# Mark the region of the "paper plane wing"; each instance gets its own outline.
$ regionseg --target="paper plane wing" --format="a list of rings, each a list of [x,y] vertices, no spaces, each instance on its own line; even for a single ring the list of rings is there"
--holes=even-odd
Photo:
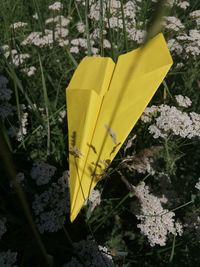
[[[76,132],[76,143],[73,145],[83,154],[79,157],[75,157],[72,152],[69,159],[70,165],[70,169],[71,221],[75,219],[77,215],[91,191],[100,179],[102,174],[109,163],[113,160],[120,148],[156,91],[168,72],[173,62],[165,41],[162,34],[158,34],[144,46],[133,51],[120,56],[116,65],[109,58],[93,58],[90,67],[87,61],[83,61],[79,66],[73,77],[67,92],[69,138]],[[82,71],[78,70],[80,65]],[[83,78],[83,86],[81,84]]]

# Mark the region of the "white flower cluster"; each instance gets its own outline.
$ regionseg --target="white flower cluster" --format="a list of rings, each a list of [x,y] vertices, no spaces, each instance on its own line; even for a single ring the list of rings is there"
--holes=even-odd
[[[0,240],[3,235],[7,230],[6,225],[6,220],[7,222],[6,217],[5,219],[4,217],[0,219]]]
[[[30,58],[30,54],[26,53],[17,53],[19,52],[15,49],[12,49],[10,52],[8,47],[6,50],[5,48],[5,52],[4,55],[7,59],[10,55],[11,61],[15,67],[19,67],[20,65],[24,64],[25,60]]]
[[[19,267],[15,264],[17,260],[17,252],[11,252],[11,250],[7,250],[9,251],[1,252],[0,253],[0,266],[3,267]]]
[[[192,101],[186,96],[179,95],[175,95],[175,98],[177,102],[180,107],[185,107],[186,108],[192,105]]]
[[[16,133],[16,140],[20,142],[21,142],[27,133],[28,117],[28,112],[27,114],[25,105],[21,105],[21,119],[20,126]]]
[[[64,110],[66,109],[62,110],[59,112],[58,120],[61,124],[63,121],[66,117],[66,110]]]
[[[76,54],[80,53],[79,52],[79,48],[83,48],[86,49],[87,47],[87,39],[83,38],[78,38],[76,39],[72,39],[71,41],[71,45],[72,45],[70,49],[70,52]],[[93,45],[93,42],[90,43]]]
[[[196,182],[195,188],[197,188],[200,192],[200,177],[197,183]]]
[[[31,170],[31,178],[36,181],[36,184],[40,186],[41,185],[48,184],[53,176],[54,176],[56,169],[57,168],[53,166],[41,161],[35,161]]]
[[[183,138],[186,138],[190,139],[196,137],[200,137],[200,114],[193,112],[186,113],[179,110],[174,106],[170,106],[163,104],[159,106],[153,106],[151,109],[147,108],[141,118],[142,122],[148,123],[152,122],[152,124],[148,127],[149,131],[155,139],[160,138],[165,138],[170,135],[179,136]],[[184,97],[184,104],[190,104],[190,101]],[[152,113],[151,111],[152,108]]]
[[[48,10],[57,11],[61,11],[59,10],[63,9],[63,4],[62,3],[57,1],[58,2],[56,2],[48,7],[50,9]]]
[[[15,49],[10,49],[8,45],[5,45],[0,48],[3,50],[3,53],[6,59],[8,59],[10,57],[11,62],[12,62],[15,67],[18,67],[22,65],[26,62],[26,60],[30,58],[30,54],[26,53],[20,53]]]
[[[136,226],[141,229],[141,233],[147,236],[149,242],[151,246],[155,246],[156,244],[161,246],[165,246],[166,244],[168,234],[172,233],[174,235],[178,235],[176,234],[182,235],[182,225],[174,220],[175,213],[163,208],[162,204],[167,202],[167,199],[165,197],[159,198],[155,196],[149,192],[149,187],[144,184],[146,183],[142,182],[135,188],[135,194],[139,201],[141,206],[141,210],[139,215],[137,215],[137,220],[138,218],[141,222]]]
[[[186,1],[181,0],[177,1],[177,6],[184,10],[186,10],[190,5],[191,4],[187,1]]]
[[[191,57],[195,59],[200,55],[200,30],[196,29],[191,29],[193,30],[189,30],[189,33],[184,33],[168,40],[168,45],[171,52],[175,52],[179,55],[182,55],[182,59],[183,58],[187,59]],[[200,23],[200,17],[199,19],[199,25]]]
[[[185,57],[188,58],[191,56],[194,58],[195,58],[200,55],[200,30],[196,29],[193,29],[189,31],[189,34],[184,33],[184,34],[177,36],[177,38],[175,38],[183,44],[183,48],[186,53]]]
[[[137,21],[136,18],[137,12],[139,12],[141,8],[141,1],[125,1],[123,5],[120,0],[113,0],[108,2],[110,3],[102,2],[102,3],[97,0],[93,0],[88,3],[90,4],[89,9],[89,13],[88,17],[95,23],[102,19],[105,26],[103,33],[104,37],[107,34],[109,29],[112,29],[117,32],[122,32],[125,23],[125,25],[128,39],[134,41],[141,44],[144,39],[146,32],[142,28],[143,22]],[[100,29],[96,27],[90,36],[91,40],[99,41],[98,40],[100,37]],[[78,1],[83,5],[84,5],[84,1]],[[104,48],[111,48],[110,44],[109,46]],[[123,18],[122,15],[122,7],[123,9]],[[122,22],[124,18],[124,23]],[[103,18],[102,16],[103,13]]]
[[[36,20],[40,19],[39,18],[37,13],[35,13],[32,17]]]
[[[193,10],[187,17],[187,24],[183,25],[183,24],[179,18],[174,16],[168,16],[164,17],[163,25],[170,33],[170,35],[168,41],[168,45],[171,52],[181,56],[181,60],[183,60],[191,58],[197,59],[200,54],[200,10]],[[176,0],[173,4],[182,9],[186,9],[188,8],[190,4],[188,1]],[[187,26],[189,25],[193,25],[196,24],[193,28]]]
[[[60,27],[67,27],[69,24],[71,20],[71,18],[69,17],[67,18],[61,15],[58,15],[60,16],[57,16],[47,19],[45,22],[46,25],[53,23],[55,24],[55,26],[59,28]]]
[[[61,267],[112,267],[113,263],[112,256],[108,253],[108,249],[106,247],[98,246],[97,245],[95,241],[89,239],[87,240],[82,240],[78,243],[74,243],[74,248],[81,260],[81,262],[80,262],[74,257],[72,257],[71,261],[66,264],[65,264]]]
[[[148,123],[152,121],[153,118],[157,115],[158,111],[158,106],[152,105],[151,107],[147,107],[143,113],[141,117],[141,119],[144,123]]]
[[[8,88],[7,89],[8,80],[2,75],[0,75],[0,118],[4,120],[5,119],[10,116],[13,116],[14,114],[14,107],[8,102],[11,98],[12,91]]]
[[[27,23],[23,22],[16,22],[12,24],[11,23],[10,27],[15,30],[21,28],[22,28],[28,25]]]
[[[27,67],[20,70],[23,72],[29,77],[33,76],[35,74],[36,68],[33,66],[29,66],[31,67]]]
[[[172,16],[167,16],[163,18],[165,19],[164,20],[163,25],[165,28],[166,29],[177,32],[179,32],[179,31],[184,29],[185,28],[181,21],[176,17]]]
[[[88,200],[86,202],[90,201],[89,202],[91,203],[91,213],[99,204],[100,206],[101,200],[101,192],[97,189],[93,189],[90,194]]]
[[[62,177],[59,178],[57,182],[53,182],[50,186],[48,190],[44,191],[41,195],[35,194],[34,200],[32,204],[32,208],[36,218],[36,223],[40,232],[40,233],[49,232],[56,232],[61,229],[65,222],[65,218],[67,213],[69,213],[69,196],[68,177],[68,173],[64,172]]]
[[[181,54],[183,51],[183,47],[176,39],[172,38],[173,39],[169,39],[167,43],[168,44],[168,48],[169,48],[171,52],[175,52],[177,55],[181,55]]]
[[[200,10],[196,10],[192,12],[191,11],[190,16],[193,20],[194,19],[197,25],[197,27],[200,26]]]
[[[52,47],[53,42],[57,42],[59,46],[63,46],[68,45],[69,41],[65,38],[67,37],[69,32],[68,28],[67,28],[70,22],[71,18],[65,18],[64,16],[60,15],[55,17],[47,19],[45,23],[47,25],[48,25],[52,23],[54,24],[53,30],[47,29],[44,30],[44,34],[41,32],[31,32],[21,44],[24,46],[31,45],[33,45],[39,47],[49,46]]]
[[[84,33],[86,28],[85,24],[82,22],[78,22],[76,25],[76,27],[79,33]]]

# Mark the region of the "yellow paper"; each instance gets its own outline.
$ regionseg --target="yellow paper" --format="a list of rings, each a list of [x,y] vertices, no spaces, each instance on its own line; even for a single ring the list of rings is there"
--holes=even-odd
[[[67,110],[70,154],[69,157],[70,179],[70,195],[71,207],[70,218],[72,222],[76,217],[92,189],[100,179],[105,169],[114,158],[135,124],[148,104],[154,94],[169,70],[173,62],[162,34],[158,34],[144,46],[133,51],[120,56],[116,64],[110,58],[96,57],[85,57],[78,66],[67,89]]]

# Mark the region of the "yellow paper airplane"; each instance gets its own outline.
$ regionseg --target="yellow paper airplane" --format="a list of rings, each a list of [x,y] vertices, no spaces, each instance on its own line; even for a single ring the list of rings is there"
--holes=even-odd
[[[173,62],[164,38],[161,33],[149,41],[142,47],[120,56],[116,64],[108,57],[85,57],[78,66],[70,82],[66,92],[67,98],[67,109],[69,140],[70,193],[71,209],[70,216],[71,222],[75,219],[84,203],[91,191],[100,179],[106,168],[115,156],[159,86],[169,70]]]

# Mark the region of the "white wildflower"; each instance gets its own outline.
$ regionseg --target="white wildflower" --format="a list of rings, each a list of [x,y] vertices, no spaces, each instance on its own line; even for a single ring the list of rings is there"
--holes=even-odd
[[[175,226],[177,234],[180,236],[182,236],[183,232],[183,225],[179,222],[175,222]]]
[[[61,2],[57,1],[58,2],[53,3],[55,4],[49,5],[48,9],[49,7],[49,10],[56,11],[61,11],[59,10],[63,9],[63,4]]]
[[[197,183],[196,182],[195,188],[197,188],[200,192],[200,177]]]
[[[119,0],[111,0],[110,3],[110,10],[109,10],[111,14],[112,14],[119,10],[121,6],[121,4]]]
[[[39,18],[38,14],[36,12],[32,17],[36,20],[40,19]]]
[[[200,18],[200,9],[198,10],[196,10],[192,12],[189,14],[191,18],[196,19]]]
[[[193,124],[193,129],[191,133],[189,134],[189,138],[195,137],[197,137],[195,136],[200,137],[200,114],[194,112],[190,112],[190,116]]]
[[[115,17],[111,17],[110,19],[109,17],[109,24],[108,21],[106,25],[108,29],[110,26],[110,28],[114,28],[114,29],[116,28],[123,29],[123,20],[120,18]]]
[[[84,33],[85,31],[86,26],[85,25],[83,22],[78,22],[76,25],[76,27],[79,33]]]
[[[92,33],[90,34],[91,42],[92,46],[94,43],[91,41],[99,39],[101,36],[101,32],[99,28],[95,28],[97,29],[94,29]],[[105,35],[106,33],[105,29],[102,34]]]
[[[58,44],[60,47],[64,47],[69,45],[69,40],[58,39],[60,40],[58,40]]]
[[[144,111],[141,117],[141,120],[146,123],[148,123],[152,121],[153,117],[157,114],[158,110],[158,107],[154,105],[150,106],[152,107],[147,107]]]
[[[26,59],[30,58],[30,54],[26,53],[19,53],[14,49],[15,50],[11,50],[11,56],[13,64],[17,67],[18,67],[24,63]]]
[[[194,29],[193,29],[189,31],[189,35],[191,39],[198,42],[199,40],[200,42],[200,30]]]
[[[65,28],[57,26],[55,29],[55,32],[54,32],[56,40],[60,38],[64,38],[68,36],[69,30]]]
[[[189,56],[189,55],[193,56],[195,58],[200,55],[200,51],[199,47],[194,46],[190,45],[188,45],[185,50],[187,54],[187,59]]]
[[[93,20],[99,21],[100,19],[100,4],[98,1],[97,3],[91,4],[89,13],[88,17]],[[105,9],[105,4],[102,5],[104,5],[103,8],[103,12]]]
[[[129,30],[129,28],[127,29],[128,37],[129,39],[134,41],[138,43],[139,44],[141,44],[143,42],[146,35],[146,31],[142,30],[138,30],[132,27]]]
[[[62,266],[65,267],[89,267],[93,266],[98,267],[111,267],[113,266],[113,262],[112,257],[109,253],[107,248],[106,247],[98,246],[97,245],[95,241],[88,239],[90,240],[82,240],[76,243],[74,243],[74,247],[81,259],[84,264],[84,265],[76,259],[77,258],[72,257],[71,261],[64,265]]]
[[[54,23],[55,22],[55,18],[53,17],[51,18],[49,18],[45,20],[45,24],[48,25],[46,24]]]
[[[185,1],[179,0],[177,4],[177,6],[184,10],[186,10],[190,5],[191,4],[187,1]]]
[[[136,7],[134,2],[133,1],[129,1],[125,3],[123,7],[124,11],[125,18],[134,19],[135,19],[136,13]]]
[[[167,137],[167,133],[163,132],[154,124],[153,124],[151,125],[150,125],[148,129],[149,129],[149,133],[152,134],[155,139],[160,138],[165,138]]]
[[[64,172],[62,177],[58,179],[58,181],[52,183],[48,190],[44,191],[41,195],[36,194],[32,206],[32,208],[36,218],[36,223],[40,232],[40,233],[49,232],[56,232],[61,229],[65,222],[66,218],[66,214],[69,213],[69,188],[68,181],[69,177],[68,172]]]
[[[51,179],[54,175],[56,170],[56,167],[53,166],[41,161],[36,161],[33,165],[31,172],[31,178],[36,181],[36,184],[39,185],[43,185],[49,183]]]
[[[184,63],[180,62],[179,61],[176,65],[176,68],[179,69],[183,68],[184,67]]]
[[[45,24],[56,23],[57,26],[63,27],[67,27],[69,24],[71,20],[70,16],[69,18],[68,16],[67,18],[61,15],[57,16],[50,18],[45,21]]]
[[[167,43],[169,48],[171,52],[176,52],[179,56],[183,51],[183,46],[181,45],[180,44],[176,39],[169,39]]]
[[[106,48],[111,48],[111,43],[106,39],[104,39],[103,42],[103,47]]]
[[[27,133],[28,117],[28,113],[24,111],[27,109],[24,107],[22,107],[21,115],[21,119],[20,126],[17,133],[16,134],[16,138],[18,142],[19,140],[19,142],[23,140],[24,137]]]
[[[8,45],[4,45],[2,46],[1,47],[1,48],[4,52],[9,50],[9,46]]]
[[[33,76],[35,74],[36,68],[33,66],[29,66],[31,67],[27,67],[20,70],[25,73],[28,77]]]
[[[91,213],[99,204],[100,206],[101,200],[101,194],[99,190],[97,189],[98,190],[93,189],[90,194],[88,198],[88,200],[91,204]]]
[[[78,54],[79,52],[79,48],[76,46],[72,46],[70,49],[70,53]]]
[[[27,23],[23,22],[16,22],[12,24],[11,23],[10,28],[11,28],[15,30],[16,29],[24,27],[28,25]]]
[[[177,32],[178,31],[182,30],[183,28],[184,30],[184,26],[181,22],[177,17],[169,16],[165,17],[164,16],[164,20],[163,25],[166,29]]]
[[[71,42],[72,45],[77,46],[79,45],[79,39],[72,39]]]
[[[186,53],[185,54],[185,58],[188,58],[192,56],[193,58],[197,58],[200,54],[200,30],[196,29],[191,29],[193,30],[190,30],[188,35],[186,34],[184,34],[177,36],[177,40],[184,41],[183,44],[184,49]]]
[[[43,34],[40,32],[33,32],[21,43],[23,46],[30,45],[32,45],[31,44],[39,47],[43,47],[49,45],[47,46],[51,46],[54,41],[54,32],[51,30],[45,29],[45,33]],[[69,30],[57,27],[56,26],[55,33],[55,40],[56,42],[56,38],[60,38],[62,36],[66,37],[68,35],[68,31]]]
[[[181,225],[176,223],[174,219],[175,214],[166,209],[162,208],[162,204],[167,202],[167,199],[165,197],[159,198],[155,196],[149,192],[149,187],[142,181],[135,189],[136,196],[139,201],[141,206],[141,210],[139,215],[137,215],[137,219],[141,221],[137,226],[145,236],[147,236],[149,242],[151,246],[155,246],[157,244],[161,246],[165,246],[166,244],[168,234],[172,233],[173,235],[182,234],[181,230]]]
[[[41,35],[42,37],[42,33],[40,32],[31,32],[28,36],[21,44],[24,46],[25,46],[29,44],[36,44],[34,45],[39,46]]]
[[[164,138],[171,134],[182,137],[183,138],[188,138],[190,139],[194,137],[199,137],[200,135],[200,114],[198,114],[194,112],[189,113],[183,112],[179,110],[175,107],[173,106],[171,107],[167,105],[159,105],[157,112],[155,120],[154,118],[154,123],[148,127],[149,131],[153,136],[155,138],[160,138],[158,137]],[[189,103],[188,101],[187,99],[187,103]]]
[[[0,253],[0,266],[3,267],[17,267],[17,265],[15,264],[17,260],[17,252],[11,252],[10,248],[9,250],[1,252]]]
[[[63,110],[59,112],[59,117],[58,118],[59,122],[61,122],[62,124],[64,117],[65,119],[66,114],[66,110]]]
[[[78,39],[79,45],[79,46],[83,48],[87,48],[87,40],[84,38],[80,38]]]
[[[187,96],[177,95],[175,95],[175,98],[177,102],[180,107],[186,107],[186,108],[190,106],[191,106],[192,102]]]

